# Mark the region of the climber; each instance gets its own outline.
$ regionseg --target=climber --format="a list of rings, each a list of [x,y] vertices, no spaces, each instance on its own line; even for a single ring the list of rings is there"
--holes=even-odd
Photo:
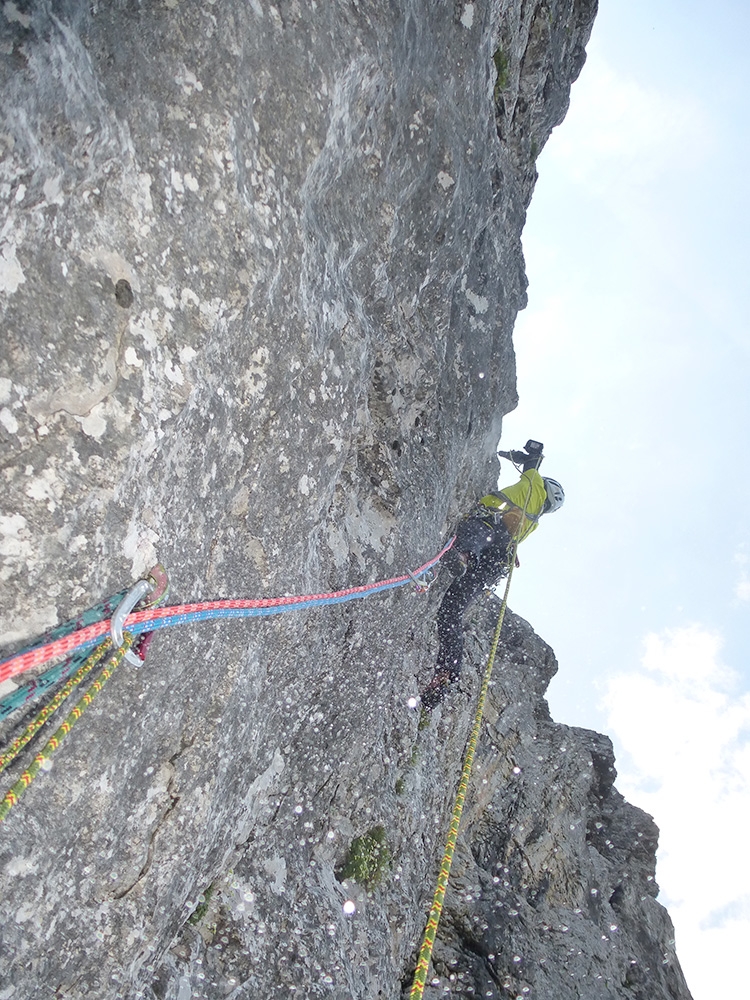
[[[435,673],[421,697],[422,706],[430,712],[441,701],[449,686],[457,681],[460,674],[463,646],[462,617],[467,607],[485,588],[491,589],[508,573],[510,552],[515,552],[514,542],[519,543],[535,530],[542,515],[559,509],[565,499],[563,489],[557,481],[540,476],[538,470],[543,458],[543,444],[530,440],[523,451],[498,452],[498,456],[506,458],[522,469],[520,482],[501,491],[492,492],[481,498],[477,510],[459,524],[453,546],[443,559],[443,563],[455,578],[445,593],[437,614],[439,648]]]

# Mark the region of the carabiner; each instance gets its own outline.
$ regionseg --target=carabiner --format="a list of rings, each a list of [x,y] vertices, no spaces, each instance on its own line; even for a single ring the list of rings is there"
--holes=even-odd
[[[123,644],[123,628],[125,620],[139,602],[154,589],[155,589],[149,581],[144,579],[139,581],[129,591],[116,610],[111,619],[110,632],[114,648],[119,649]],[[135,666],[141,666],[144,661],[129,649],[125,652],[124,657],[128,662]]]
[[[436,577],[434,570],[430,568],[418,576],[407,569],[408,574],[415,586],[417,593],[424,593],[428,592]]]

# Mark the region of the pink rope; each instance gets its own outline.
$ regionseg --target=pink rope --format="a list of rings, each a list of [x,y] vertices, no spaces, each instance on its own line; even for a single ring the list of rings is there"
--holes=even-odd
[[[138,623],[155,621],[163,618],[222,609],[251,609],[298,604],[305,601],[321,600],[365,593],[376,588],[410,582],[411,578],[409,573],[388,579],[333,592],[319,594],[258,599],[230,599],[147,609],[130,614],[125,620],[124,629]],[[81,629],[52,642],[12,657],[0,664],[0,683],[28,670],[65,655],[109,633],[111,619],[106,619]],[[453,542],[453,537],[438,555],[412,572],[417,577],[436,564],[450,548]]]

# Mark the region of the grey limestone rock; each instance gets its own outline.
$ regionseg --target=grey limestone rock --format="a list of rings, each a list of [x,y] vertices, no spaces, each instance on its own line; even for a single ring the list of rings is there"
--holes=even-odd
[[[552,652],[523,620],[512,615],[504,630],[499,663],[491,689],[484,738],[479,747],[470,816],[453,871],[446,915],[434,954],[435,978],[430,998],[443,997],[447,985],[460,994],[557,998],[690,997],[675,954],[673,929],[667,913],[656,900],[655,859],[658,831],[651,817],[626,802],[613,786],[616,776],[611,742],[600,734],[553,723],[542,696],[557,667]],[[475,614],[477,662],[487,653],[497,607],[488,607]]]
[[[0,9],[0,251],[1,629],[4,654],[138,578],[158,559],[170,572],[171,602],[328,591],[396,575],[438,553],[458,515],[487,487],[503,415],[517,402],[511,328],[527,293],[520,239],[540,148],[564,114],[595,12],[594,1],[508,2],[186,0],[94,2],[13,0]],[[398,998],[408,986],[429,905],[495,608],[479,607],[472,619],[465,679],[425,729],[408,703],[431,672],[441,581],[427,597],[402,588],[358,602],[265,619],[219,621],[157,632],[144,667],[121,666],[52,761],[0,826],[0,999],[254,997]],[[428,994],[506,996],[688,998],[653,881],[655,826],[616,793],[611,749],[605,738],[552,723],[542,698],[555,661],[527,625],[514,618],[501,652]],[[345,876],[352,843],[382,827],[381,872],[367,886]],[[1,728],[4,743],[18,731],[28,714],[18,711]],[[3,775],[3,793],[27,760],[24,756]]]

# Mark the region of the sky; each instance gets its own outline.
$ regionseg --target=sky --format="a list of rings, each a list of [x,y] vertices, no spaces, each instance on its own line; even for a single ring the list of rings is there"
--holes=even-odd
[[[750,866],[746,860],[750,803],[750,469],[745,461],[750,420],[750,185],[747,181],[750,126],[749,4],[744,0],[601,0],[585,67],[572,89],[570,111],[538,158],[539,177],[523,237],[530,299],[515,328],[520,407],[504,419],[502,448],[520,447],[530,436],[545,442],[544,473],[562,481],[567,501],[522,547],[509,602],[554,649],[561,667],[548,692],[554,720],[605,732],[615,742],[619,791],[654,817],[661,831],[657,868],[660,896],[675,924],[677,953],[695,1000],[745,994],[745,944],[750,940]],[[518,477],[506,461],[499,476],[503,486]]]

